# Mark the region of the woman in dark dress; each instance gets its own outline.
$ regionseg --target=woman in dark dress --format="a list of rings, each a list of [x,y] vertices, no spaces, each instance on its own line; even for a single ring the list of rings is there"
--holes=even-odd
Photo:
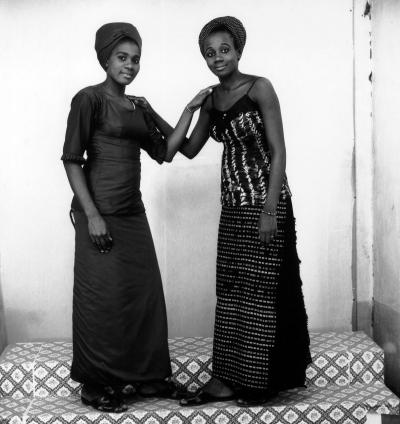
[[[217,258],[217,300],[214,338],[212,379],[194,395],[181,401],[181,405],[196,405],[211,401],[235,398],[240,406],[262,404],[281,390],[304,385],[306,367],[310,363],[309,340],[296,245],[295,222],[292,211],[291,196],[285,172],[286,155],[279,101],[270,81],[264,78],[241,73],[238,66],[246,39],[246,31],[238,19],[228,16],[214,19],[204,26],[199,37],[200,50],[209,68],[218,78],[220,82],[203,104],[198,120],[188,142],[182,146],[181,151],[190,158],[196,156],[210,136],[223,144],[221,183],[221,198],[222,208],[219,228]]]
[[[168,135],[173,129],[156,114],[144,99],[125,95],[125,87],[133,81],[139,71],[142,40],[136,28],[129,23],[111,23],[103,26],[96,33],[96,49],[99,62],[106,72],[106,79],[103,83],[85,88],[78,92],[72,100],[62,157],[71,187],[75,195],[72,202],[71,215],[76,230],[73,303],[73,359],[71,371],[71,378],[83,384],[81,396],[83,402],[103,411],[121,412],[126,409],[121,394],[125,390],[133,394],[136,388],[141,396],[180,397],[176,387],[169,379],[171,371],[168,347],[166,310],[162,285],[155,251],[140,192],[140,150],[144,149],[156,162],[170,161],[179,147],[178,137],[167,141],[161,135],[158,128]],[[194,108],[199,107],[209,92],[204,89],[191,103]],[[188,110],[182,115],[191,115]]]

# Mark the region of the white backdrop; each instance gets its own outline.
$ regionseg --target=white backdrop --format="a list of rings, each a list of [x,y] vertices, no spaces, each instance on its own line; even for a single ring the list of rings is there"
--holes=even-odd
[[[199,89],[216,82],[199,53],[197,37],[203,25],[213,17],[229,14],[241,18],[248,32],[248,42],[241,61],[241,71],[268,77],[275,87],[281,102],[288,156],[287,170],[297,221],[298,245],[306,304],[312,329],[351,329],[352,189],[351,181],[353,139],[352,0],[247,0],[113,0],[68,1],[64,0],[0,0],[1,126],[0,159],[0,253],[1,281],[9,342],[71,335],[71,304],[73,273],[73,230],[68,217],[71,193],[60,159],[70,99],[78,89],[103,81],[104,74],[96,59],[93,42],[96,29],[105,22],[128,21],[137,26],[143,38],[143,51],[140,74],[126,92],[147,97],[155,109],[172,124],[176,122],[184,106]],[[215,302],[215,268],[216,242],[219,213],[219,174],[221,146],[210,140],[199,156],[191,161],[179,156],[173,163],[159,166],[143,155],[142,190],[162,272],[168,310],[170,335],[211,335]]]

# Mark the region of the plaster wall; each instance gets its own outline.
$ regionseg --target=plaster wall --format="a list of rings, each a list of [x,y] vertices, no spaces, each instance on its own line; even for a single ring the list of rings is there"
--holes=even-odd
[[[398,195],[400,182],[399,163],[400,122],[399,118],[400,102],[400,54],[398,43],[400,36],[400,3],[395,0],[374,0],[372,6],[373,95],[373,128],[375,169],[374,186],[374,289],[374,337],[385,350],[385,370],[386,382],[396,393],[400,394],[400,271],[399,265],[400,251],[400,200]]]
[[[371,72],[372,68],[371,55],[371,22],[369,10],[366,6],[365,0],[354,0],[353,16],[354,70],[354,100],[353,104],[354,110],[354,151],[353,184],[354,194],[353,257],[352,265],[353,273],[353,297],[355,301],[353,305],[353,329],[363,331],[372,336],[373,268],[373,167],[374,162],[373,153],[372,126],[372,93]]]
[[[84,1],[48,0],[1,0],[0,5],[0,61],[2,65],[0,112],[3,118],[0,148],[0,231],[1,281],[9,342],[71,335],[71,302],[73,275],[73,230],[68,217],[71,194],[60,158],[70,100],[80,88],[100,82],[104,77],[93,50],[95,30],[104,23],[111,21],[132,21],[139,29],[144,40],[141,73],[126,92],[146,96],[157,111],[174,125],[184,106],[198,90],[216,82],[198,51],[197,36],[203,25],[211,18],[228,14],[239,17],[248,29],[248,42],[241,61],[241,71],[269,77],[280,97],[287,147],[287,171],[297,220],[298,244],[305,298],[311,329],[351,329],[351,282],[353,193],[351,184],[353,151],[352,0],[306,0],[300,1],[249,0],[245,5],[239,0],[167,0],[88,0]],[[180,156],[173,163],[159,166],[143,155],[142,190],[162,272],[168,310],[170,335],[212,335],[215,301],[215,266],[217,231],[219,215],[219,170],[222,147],[210,140],[197,158],[191,161]]]
[[[5,321],[4,308],[1,290],[1,285],[0,288],[0,355],[6,346],[7,342],[6,328]]]

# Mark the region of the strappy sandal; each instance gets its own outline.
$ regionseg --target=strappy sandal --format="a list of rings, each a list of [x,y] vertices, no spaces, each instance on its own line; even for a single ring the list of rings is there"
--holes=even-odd
[[[187,390],[184,386],[177,383],[170,379],[160,382],[156,382],[154,385],[154,390],[147,391],[143,389],[144,384],[138,388],[138,394],[142,397],[147,398],[151,398],[155,397],[169,399],[177,400],[185,398],[188,394]]]
[[[125,412],[129,408],[124,403],[121,397],[110,387],[105,387],[102,395],[94,397],[91,399],[87,398],[82,392],[81,395],[81,399],[82,403],[93,408],[102,412],[113,413],[121,413]]]
[[[215,396],[208,392],[206,392],[201,388],[196,391],[196,392],[185,398],[182,398],[179,402],[181,406],[196,406],[201,405],[212,402],[223,402],[232,400],[236,399],[236,395],[234,394],[227,396]]]
[[[179,384],[172,380],[168,380],[167,382],[166,380],[167,385],[165,389],[159,394],[159,398],[160,397],[176,400],[179,400],[187,397],[188,393],[187,389],[184,385]]]
[[[121,397],[123,402],[129,404],[137,400],[138,396],[137,390],[135,386],[131,384],[128,384],[124,386],[119,388],[120,396]]]

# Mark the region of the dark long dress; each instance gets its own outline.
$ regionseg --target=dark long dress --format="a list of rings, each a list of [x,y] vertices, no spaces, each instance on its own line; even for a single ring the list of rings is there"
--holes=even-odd
[[[228,110],[220,111],[213,106],[211,112],[210,136],[224,144],[221,178],[221,197],[222,209],[219,227],[217,257],[217,300],[213,355],[213,376],[236,386],[251,389],[264,389],[279,390],[304,385],[306,367],[310,363],[309,340],[296,245],[295,223],[292,210],[291,195],[285,176],[277,209],[278,232],[273,242],[266,246],[262,245],[259,238],[258,221],[267,195],[271,160],[260,110],[257,105],[249,96],[249,91]]]
[[[161,163],[165,154],[165,145],[149,135],[148,121],[143,110],[129,103],[125,104],[107,92],[99,85],[82,89],[72,100],[62,159],[82,164],[90,192],[98,210],[105,220],[115,243],[110,253],[101,254],[91,241],[88,232],[87,219],[77,198],[71,202],[76,232],[73,303],[73,357],[71,377],[78,382],[89,384],[114,385],[163,379],[171,375],[167,336],[167,323],[164,296],[157,259],[140,192],[140,149],[145,149],[151,157]],[[86,150],[87,161],[83,156]]]

